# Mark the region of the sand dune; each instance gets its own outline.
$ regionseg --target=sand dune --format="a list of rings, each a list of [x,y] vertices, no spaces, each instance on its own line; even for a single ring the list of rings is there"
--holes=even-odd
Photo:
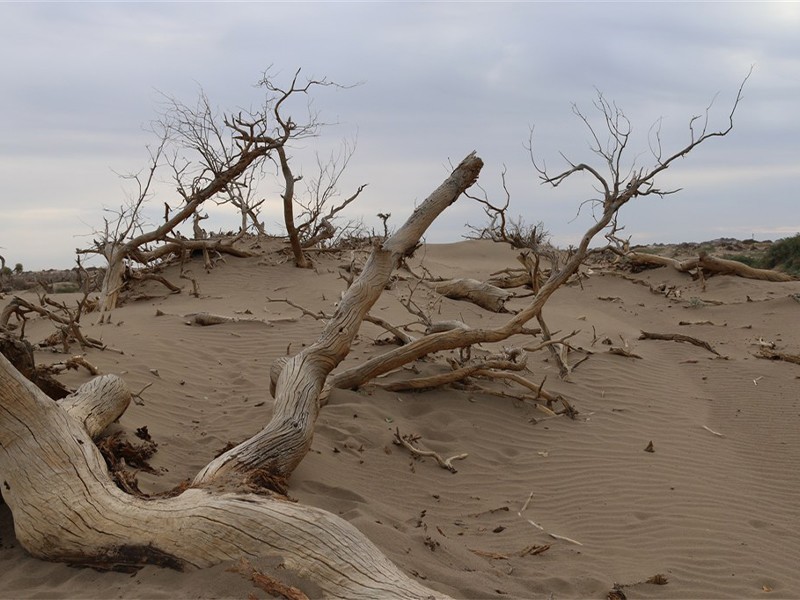
[[[580,411],[576,419],[547,419],[529,403],[465,389],[445,388],[419,393],[396,393],[370,387],[357,392],[336,390],[318,420],[312,450],[291,478],[290,494],[301,502],[330,510],[351,521],[404,570],[457,598],[604,598],[617,582],[630,598],[791,598],[800,596],[800,507],[800,365],[755,358],[761,340],[785,352],[800,354],[800,282],[774,283],[719,276],[707,279],[705,291],[689,277],[663,268],[624,277],[593,264],[586,278],[559,290],[544,310],[551,330],[581,331],[570,341],[591,354],[564,382],[545,351],[530,357],[528,377],[563,395]],[[104,372],[120,374],[135,392],[145,387],[142,405],[132,406],[114,428],[131,434],[145,424],[159,448],[151,463],[161,474],[139,474],[140,488],[148,494],[168,489],[192,476],[229,442],[238,442],[258,431],[270,416],[269,367],[274,359],[314,341],[323,324],[272,298],[287,298],[314,311],[331,311],[345,285],[338,269],[351,255],[320,254],[315,270],[296,270],[265,244],[263,257],[229,258],[207,274],[199,262],[192,267],[201,296],[169,295],[158,284],[148,283],[140,291],[151,298],[129,303],[113,312],[111,324],[100,325],[88,314],[84,330],[125,354],[92,350],[86,358]],[[17,545],[8,506],[0,505],[0,598],[242,598],[267,596],[224,564],[198,572],[181,573],[149,567],[134,574],[103,573],[33,560]],[[439,276],[481,278],[515,264],[513,251],[492,243],[474,241],[423,247],[412,261]],[[421,444],[446,456],[468,452],[453,475],[429,460],[417,460],[392,442],[395,430],[421,435]],[[459,301],[446,300],[436,305],[437,315],[489,326],[507,318]],[[397,300],[409,290],[398,280],[371,311],[394,324],[414,321]],[[384,351],[374,340],[387,334],[367,323],[342,368]],[[708,342],[722,357],[688,343],[638,339],[642,330],[690,335]],[[256,559],[252,563],[314,595],[316,587],[277,567],[279,560]],[[249,319],[207,327],[192,325],[189,315],[200,311]],[[27,327],[28,338],[37,342],[53,330],[49,322],[34,320]],[[605,340],[627,348],[641,359],[610,354]],[[79,371],[62,377],[71,386],[90,379]],[[666,576],[667,585],[644,583],[657,573]],[[39,362],[58,361],[59,355],[40,351]],[[545,552],[525,555],[524,549],[550,544]],[[418,289],[416,299],[433,298],[433,291]],[[587,354],[576,350],[568,358],[573,365]],[[435,370],[435,363],[421,360],[421,371]],[[492,387],[512,393],[518,389],[495,382]],[[523,307],[525,299],[512,299],[509,308]],[[671,297],[653,291],[665,283]],[[514,344],[533,343],[517,335]]]

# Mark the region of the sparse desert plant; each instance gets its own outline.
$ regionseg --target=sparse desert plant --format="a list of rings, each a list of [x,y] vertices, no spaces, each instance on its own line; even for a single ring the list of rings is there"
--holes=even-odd
[[[800,275],[800,232],[791,237],[785,238],[778,241],[771,245],[764,258],[764,268],[777,268],[794,275]]]
[[[754,268],[765,269],[776,269],[795,276],[800,276],[800,234],[773,242],[766,251],[761,253],[727,255],[726,259],[737,261]]]
[[[688,304],[689,308],[696,309],[702,308],[705,304],[699,297],[695,296],[691,297]]]
[[[756,255],[738,254],[725,256],[727,259],[737,261],[754,268],[761,268],[763,263],[763,257]]]

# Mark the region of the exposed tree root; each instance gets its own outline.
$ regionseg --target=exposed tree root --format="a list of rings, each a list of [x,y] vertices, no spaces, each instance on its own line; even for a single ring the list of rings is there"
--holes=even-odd
[[[775,351],[764,347],[762,347],[756,357],[764,359],[784,361],[800,365],[800,355],[789,354]]]
[[[642,331],[639,339],[660,340],[665,340],[688,343],[705,349],[719,357],[721,357],[720,353],[713,348],[709,343],[690,336],[674,333],[658,333]]]

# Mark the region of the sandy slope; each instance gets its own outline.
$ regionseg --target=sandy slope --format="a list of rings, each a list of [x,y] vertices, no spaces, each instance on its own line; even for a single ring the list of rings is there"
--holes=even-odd
[[[568,397],[580,412],[577,419],[542,420],[542,413],[517,400],[450,388],[410,395],[373,389],[335,392],[318,420],[313,450],[291,478],[292,496],[342,515],[362,530],[405,570],[425,578],[430,586],[464,598],[603,598],[617,581],[630,598],[788,598],[800,596],[800,507],[800,366],[754,358],[759,337],[786,352],[800,354],[800,282],[778,284],[719,277],[708,279],[706,291],[688,277],[659,268],[632,277],[653,287],[664,283],[681,293],[678,299],[652,292],[649,287],[593,267],[588,279],[560,290],[544,312],[552,330],[581,329],[573,344],[594,353],[563,383],[544,352],[531,357],[529,377]],[[272,360],[313,340],[322,324],[266,297],[291,299],[313,310],[330,311],[345,285],[336,266],[350,261],[349,255],[320,257],[316,271],[299,271],[269,254],[253,259],[228,259],[211,273],[192,267],[202,296],[165,295],[156,283],[144,289],[155,296],[115,310],[112,325],[86,325],[86,331],[126,354],[92,351],[87,357],[104,372],[121,373],[134,391],[153,383],[116,426],[130,433],[145,424],[160,447],[152,462],[162,475],[139,475],[144,492],[164,490],[191,476],[229,441],[238,442],[255,432],[270,417],[269,371]],[[4,598],[239,598],[267,596],[223,565],[200,572],[178,573],[148,567],[133,575],[102,573],[32,560],[16,543],[9,509],[0,505],[0,595]],[[489,243],[465,242],[424,248],[417,257],[434,275],[482,277],[514,264],[513,251]],[[427,461],[417,461],[391,442],[395,428],[422,436],[421,444],[447,455],[469,452],[454,475]],[[476,325],[501,322],[503,317],[448,299],[433,308],[443,318],[460,318]],[[408,293],[407,283],[397,281],[372,312],[397,324],[413,321],[396,299]],[[711,343],[725,359],[690,344],[637,339],[641,330],[691,335]],[[212,327],[188,326],[187,314],[201,311],[274,321],[229,323]],[[372,342],[383,333],[367,324],[347,361],[351,364],[384,350]],[[641,360],[609,354],[604,338],[621,347],[624,339]],[[30,323],[29,337],[38,341],[51,331],[48,323]],[[525,547],[552,544],[540,555],[518,556]],[[668,585],[639,584],[658,572],[668,577]],[[65,379],[76,386],[89,375],[72,373]],[[414,296],[423,304],[434,295],[420,288]],[[56,360],[58,355],[40,352],[39,361]],[[276,572],[281,579],[297,583],[284,569]],[[488,558],[472,551],[502,554],[508,558]],[[278,561],[256,560],[255,566],[275,566]],[[427,372],[436,366],[425,361],[418,368]],[[549,532],[581,543],[550,538]],[[313,584],[298,582],[313,596]],[[585,354],[571,353],[573,364]],[[654,453],[643,451],[652,440]]]

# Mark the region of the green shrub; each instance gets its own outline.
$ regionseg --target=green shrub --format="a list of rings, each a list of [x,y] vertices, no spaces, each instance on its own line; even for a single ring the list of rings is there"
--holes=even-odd
[[[739,254],[734,255],[728,255],[724,257],[726,259],[736,261],[744,264],[754,268],[762,268],[763,258],[759,256],[751,255]]]
[[[763,262],[764,268],[774,269],[778,268],[788,273],[795,275],[800,275],[800,233],[793,236],[780,240],[772,244],[767,251]]]

